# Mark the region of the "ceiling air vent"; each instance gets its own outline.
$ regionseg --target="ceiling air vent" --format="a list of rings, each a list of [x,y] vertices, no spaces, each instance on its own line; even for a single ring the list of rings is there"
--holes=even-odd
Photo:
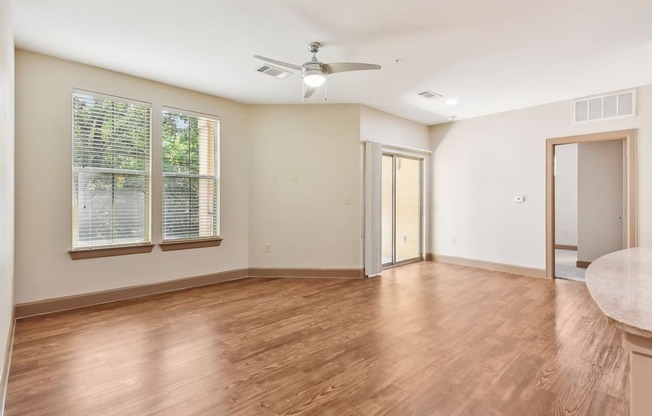
[[[418,95],[423,97],[429,99],[437,100],[442,98],[443,97],[442,95],[430,90],[425,90],[425,91],[418,93]]]
[[[605,119],[631,116],[635,116],[636,90],[630,90],[621,92],[591,97],[575,100],[574,105],[574,119],[575,123],[580,123]]]
[[[266,64],[257,69],[258,73],[259,72],[267,74],[279,79],[283,79],[288,77],[294,73],[268,64]]]

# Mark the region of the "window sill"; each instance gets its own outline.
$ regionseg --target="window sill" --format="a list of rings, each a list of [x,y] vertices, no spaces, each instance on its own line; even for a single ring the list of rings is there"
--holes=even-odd
[[[222,238],[218,237],[216,238],[194,239],[185,240],[167,241],[159,243],[159,245],[162,251],[169,251],[189,249],[212,247],[221,246]]]
[[[143,244],[123,246],[107,246],[91,248],[82,248],[68,251],[70,257],[74,260],[79,260],[96,258],[127,255],[136,254],[149,253],[153,250],[154,244]]]

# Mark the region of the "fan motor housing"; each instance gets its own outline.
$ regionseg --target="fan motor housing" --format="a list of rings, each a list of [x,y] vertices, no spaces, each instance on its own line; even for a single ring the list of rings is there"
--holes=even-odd
[[[303,65],[302,69],[302,73],[304,77],[308,75],[324,75],[324,70],[323,72],[322,64],[319,62],[308,62]]]

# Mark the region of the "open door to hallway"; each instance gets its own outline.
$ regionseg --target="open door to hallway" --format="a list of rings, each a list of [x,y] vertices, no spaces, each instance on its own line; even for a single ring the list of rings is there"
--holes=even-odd
[[[626,179],[624,169],[626,165],[623,139],[616,140],[558,145],[555,149],[555,277],[575,280],[584,281],[585,271],[589,264],[601,256],[625,248],[625,191]]]
[[[591,262],[608,253],[637,246],[636,204],[636,130],[624,130],[551,139],[547,140],[547,167],[546,274],[548,278],[561,277],[584,281],[584,270]]]

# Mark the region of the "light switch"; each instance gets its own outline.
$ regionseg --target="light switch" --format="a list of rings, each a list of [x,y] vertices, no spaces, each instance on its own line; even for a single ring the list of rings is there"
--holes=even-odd
[[[277,182],[277,175],[274,171],[271,175],[271,181],[273,182]]]
[[[298,173],[292,173],[291,177],[291,181],[298,181]]]
[[[266,243],[264,247],[265,254],[266,253],[270,253],[271,251],[271,243]]]
[[[344,200],[345,205],[350,205],[352,202],[352,197],[349,195],[345,195]]]

